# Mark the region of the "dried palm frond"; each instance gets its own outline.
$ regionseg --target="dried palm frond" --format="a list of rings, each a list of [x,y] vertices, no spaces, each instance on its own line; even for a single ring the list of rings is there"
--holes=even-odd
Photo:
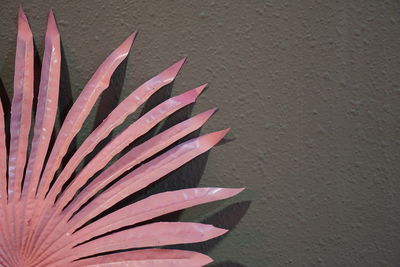
[[[201,242],[224,234],[227,230],[200,223],[178,222],[159,222],[143,223],[159,216],[201,204],[232,197],[243,189],[203,188],[184,189],[155,194],[110,213],[105,212],[134,193],[139,191],[213,147],[224,137],[228,129],[204,135],[171,147],[175,143],[201,127],[216,110],[211,109],[177,124],[132,148],[124,155],[108,166],[109,162],[131,144],[176,111],[194,102],[206,86],[200,86],[163,102],[146,113],[112,139],[73,177],[75,171],[88,155],[120,125],[156,92],[161,88],[172,83],[185,60],[180,60],[136,89],[113,110],[99,126],[87,137],[62,168],[62,161],[70,146],[102,92],[109,87],[112,74],[128,54],[136,35],[132,34],[102,63],[79,95],[67,115],[51,147],[50,143],[57,112],[59,95],[61,54],[60,37],[52,11],[49,14],[32,140],[29,136],[31,127],[34,84],[34,47],[32,34],[26,17],[21,7],[19,12],[14,84],[14,93],[11,108],[9,152],[7,156],[6,131],[3,106],[0,102],[0,266],[203,266],[211,261],[210,257],[196,252],[162,248],[157,247],[168,245]],[[139,249],[116,253],[108,253],[135,248]]]

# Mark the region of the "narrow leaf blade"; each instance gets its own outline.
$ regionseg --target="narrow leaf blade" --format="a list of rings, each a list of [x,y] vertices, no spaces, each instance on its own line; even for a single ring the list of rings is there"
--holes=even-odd
[[[10,201],[14,199],[14,193],[21,192],[21,186],[24,168],[26,163],[29,133],[31,124],[31,120],[33,93],[34,63],[33,36],[26,17],[21,7],[19,12],[18,23],[18,29],[16,53],[15,63],[14,86],[14,94],[11,109],[10,136],[9,174],[8,189],[8,197]]]
[[[225,234],[227,230],[204,224],[198,223],[174,222],[160,222],[141,226],[115,233],[99,238],[78,246],[74,249],[76,253],[76,257],[81,257],[110,251],[133,248],[137,248],[191,243],[202,242],[219,236]]]
[[[144,249],[142,250],[118,253],[90,258],[73,262],[68,265],[75,267],[86,266],[94,266],[105,267],[112,264],[115,265],[119,264],[122,266],[150,267],[155,266],[194,267],[203,266],[212,262],[211,258],[203,254],[191,251],[164,249]]]

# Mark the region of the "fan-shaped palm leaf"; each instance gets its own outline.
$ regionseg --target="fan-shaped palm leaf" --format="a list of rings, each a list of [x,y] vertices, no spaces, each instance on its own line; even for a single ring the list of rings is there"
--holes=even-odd
[[[65,167],[61,169],[61,162],[101,93],[108,88],[112,74],[128,54],[136,35],[132,34],[104,61],[89,81],[69,111],[51,148],[50,141],[56,118],[59,93],[61,56],[60,37],[52,11],[49,14],[33,134],[28,158],[29,133],[31,128],[34,78],[34,64],[33,37],[26,17],[21,7],[19,12],[14,84],[14,93],[11,110],[9,156],[6,147],[6,131],[3,106],[0,102],[0,266],[202,266],[212,261],[209,257],[196,252],[169,249],[151,248],[168,245],[201,242],[224,234],[226,230],[199,223],[177,222],[158,222],[133,226],[165,214],[205,203],[228,198],[239,193],[243,189],[195,188],[159,193],[102,216],[98,217],[123,199],[147,186],[213,147],[224,137],[228,130],[219,131],[195,138],[170,148],[176,142],[198,129],[211,117],[216,109],[211,109],[177,124],[134,147],[111,165],[106,167],[111,160],[133,142],[176,111],[194,102],[206,85],[201,86],[169,99],[147,112],[105,145],[82,169],[70,182],[73,173],[88,155],[120,125],[158,90],[173,81],[186,59],[180,60],[136,89],[111,112],[107,117],[86,139],[69,159]],[[135,248],[143,249],[116,253],[108,253],[114,251]]]

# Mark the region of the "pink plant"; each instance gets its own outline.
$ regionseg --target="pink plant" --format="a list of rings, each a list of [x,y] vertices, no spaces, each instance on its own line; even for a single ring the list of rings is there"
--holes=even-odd
[[[53,14],[49,14],[33,135],[28,158],[29,133],[31,126],[34,79],[34,48],[32,35],[25,13],[20,8],[18,22],[18,32],[15,65],[14,92],[11,109],[9,156],[6,147],[6,135],[3,106],[0,102],[0,266],[186,266],[203,266],[212,261],[208,256],[196,252],[170,249],[152,248],[167,245],[201,242],[224,234],[226,230],[199,223],[169,222],[149,223],[119,231],[115,230],[149,220],[165,214],[201,204],[231,197],[239,193],[243,189],[195,188],[159,193],[122,208],[88,224],[91,220],[128,196],[142,189],[201,154],[209,150],[223,138],[229,129],[201,136],[175,146],[160,155],[157,154],[187,135],[198,129],[208,120],[216,109],[211,109],[177,124],[135,147],[105,169],[107,163],[131,143],[176,111],[194,102],[205,87],[201,86],[169,99],[152,109],[112,139],[76,176],[71,182],[67,183],[78,166],[89,153],[132,113],[159,89],[173,81],[184,62],[184,59],[174,64],[136,89],[111,112],[108,116],[87,138],[74,153],[63,169],[59,167],[69,147],[100,95],[109,86],[111,75],[128,54],[136,34],[129,36],[101,65],[89,81],[71,108],[62,125],[53,146],[49,148],[58,106],[61,55],[60,37]],[[132,248],[143,248],[120,253],[103,253]],[[99,170],[99,175],[80,191]],[[135,168],[116,182],[117,178],[134,167]]]

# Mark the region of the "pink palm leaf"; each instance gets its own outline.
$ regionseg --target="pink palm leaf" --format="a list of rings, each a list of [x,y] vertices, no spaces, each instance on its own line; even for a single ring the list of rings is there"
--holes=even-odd
[[[203,266],[212,261],[208,256],[196,252],[152,247],[201,242],[223,235],[227,230],[200,223],[178,222],[158,222],[134,226],[165,214],[202,204],[232,197],[243,189],[205,188],[191,188],[155,194],[103,216],[99,216],[130,195],[148,186],[216,145],[225,135],[229,129],[200,136],[170,148],[173,144],[201,127],[216,110],[211,109],[177,124],[132,148],[123,156],[107,167],[109,162],[131,144],[176,111],[196,101],[206,85],[200,86],[163,102],[146,113],[112,139],[71,179],[74,172],[87,156],[120,125],[158,90],[173,82],[185,60],[180,60],[140,86],[121,102],[87,138],[69,159],[62,169],[61,163],[70,146],[102,92],[108,88],[112,74],[128,55],[136,34],[129,36],[115,51],[110,54],[93,75],[71,108],[51,148],[50,141],[56,118],[59,97],[61,56],[60,37],[52,11],[49,15],[32,141],[29,136],[31,126],[34,79],[34,64],[33,37],[26,17],[21,7],[19,12],[14,84],[14,93],[11,110],[9,155],[7,155],[6,132],[3,106],[0,101],[0,266]],[[117,250],[141,249],[116,253]]]

